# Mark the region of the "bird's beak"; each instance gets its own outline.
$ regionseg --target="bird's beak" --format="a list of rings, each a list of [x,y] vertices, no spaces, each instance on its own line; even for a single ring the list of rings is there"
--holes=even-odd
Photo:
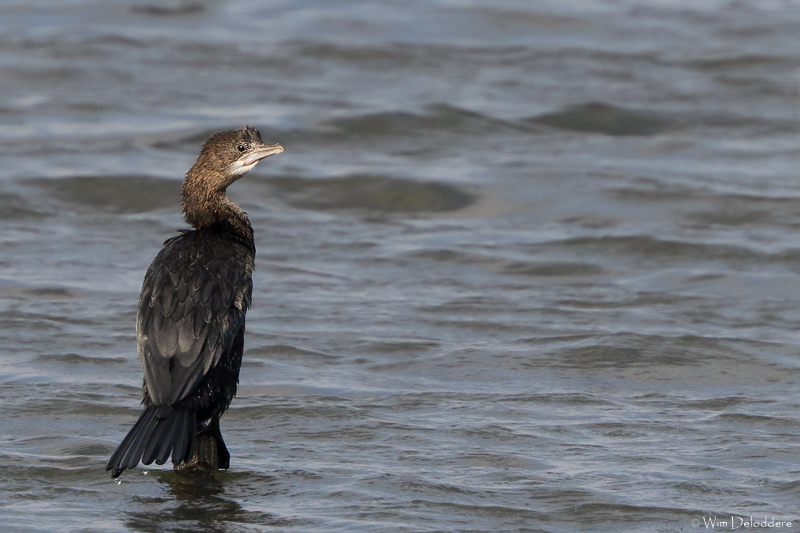
[[[284,148],[279,144],[275,144],[271,145],[263,145],[254,148],[239,160],[242,166],[248,167],[255,164],[262,159],[268,156],[284,152]]]

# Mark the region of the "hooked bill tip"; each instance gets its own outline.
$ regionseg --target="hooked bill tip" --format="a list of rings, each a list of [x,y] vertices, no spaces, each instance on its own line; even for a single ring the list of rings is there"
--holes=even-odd
[[[266,145],[257,147],[245,155],[240,160],[242,164],[246,166],[254,164],[266,157],[276,154],[284,152],[284,148],[279,144],[275,144],[273,145]]]

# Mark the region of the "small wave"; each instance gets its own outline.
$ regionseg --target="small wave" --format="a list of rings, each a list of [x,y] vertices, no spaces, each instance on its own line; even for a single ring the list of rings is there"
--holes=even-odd
[[[305,349],[286,344],[276,344],[274,345],[264,345],[248,350],[248,359],[259,358],[263,357],[271,360],[282,359],[313,359],[330,360],[337,359],[338,356],[318,351]]]
[[[35,288],[27,289],[22,292],[33,297],[41,297],[49,299],[62,298],[75,298],[79,296],[76,291],[62,287],[37,287]]]
[[[131,6],[130,11],[137,14],[146,16],[162,18],[167,17],[175,17],[200,14],[205,11],[204,5],[199,2],[183,1],[185,2],[168,2],[164,5],[158,4],[149,4],[138,6]]]
[[[598,102],[590,102],[567,107],[556,112],[536,116],[525,120],[524,122],[543,125],[558,129],[616,136],[650,136],[676,129],[681,123],[677,120],[654,112],[633,110]]]
[[[38,355],[35,359],[40,362],[51,363],[51,362],[68,364],[73,365],[98,364],[104,365],[107,364],[125,364],[128,362],[125,358],[119,357],[90,357],[72,353],[66,353],[62,354],[44,354]]]
[[[180,203],[180,183],[176,181],[142,176],[78,176],[66,178],[37,180],[37,184],[57,199],[73,204],[112,213],[140,213],[175,206]]]
[[[582,263],[556,262],[525,262],[515,261],[509,263],[503,268],[503,272],[509,274],[518,275],[548,277],[569,276],[591,276],[603,274],[603,268],[597,265]]]
[[[491,256],[446,249],[431,249],[413,253],[413,257],[428,259],[441,262],[470,265],[479,265],[488,266],[494,270],[503,274],[511,275],[541,277],[594,276],[603,274],[604,270],[601,266],[589,263],[554,261],[531,261],[508,260]]]
[[[15,194],[0,193],[0,220],[19,220],[42,219],[48,216],[48,213],[32,208],[23,198]]]
[[[667,262],[694,261],[710,261],[715,260],[736,262],[737,264],[752,263],[757,263],[764,260],[765,255],[754,250],[734,245],[690,242],[672,239],[661,239],[645,235],[579,237],[547,243],[547,247],[558,248],[562,247],[573,248],[579,248],[615,258],[630,257],[645,260]]]
[[[454,211],[469,206],[475,202],[476,196],[453,185],[437,182],[424,182],[374,175],[352,175],[337,178],[323,179],[311,179],[296,177],[274,177],[268,182],[279,199],[294,207],[312,210],[357,210],[401,214]]]
[[[393,136],[414,137],[439,132],[461,134],[485,135],[495,133],[531,131],[530,125],[497,119],[477,112],[460,108],[445,104],[436,104],[425,107],[423,114],[400,111],[384,112],[359,116],[334,119],[324,123],[348,135],[366,136]]]

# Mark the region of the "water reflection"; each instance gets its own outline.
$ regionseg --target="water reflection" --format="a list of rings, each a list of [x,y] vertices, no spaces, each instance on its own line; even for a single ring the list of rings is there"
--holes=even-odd
[[[167,489],[167,495],[155,498],[136,497],[137,502],[143,505],[128,513],[127,526],[132,530],[145,532],[158,531],[205,531],[209,532],[228,531],[236,524],[285,525],[287,521],[274,514],[255,510],[246,510],[236,498],[242,482],[247,475],[230,476],[225,473],[155,471],[150,474]],[[271,492],[265,490],[261,495],[268,499]],[[231,496],[225,493],[231,489],[235,494]]]

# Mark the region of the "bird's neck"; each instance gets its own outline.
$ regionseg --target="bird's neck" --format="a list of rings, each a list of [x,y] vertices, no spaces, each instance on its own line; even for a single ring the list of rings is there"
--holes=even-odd
[[[227,197],[225,189],[211,186],[215,183],[220,183],[220,177],[194,174],[190,171],[184,183],[182,191],[182,205],[185,221],[196,229],[200,229],[220,226],[227,227],[245,235],[253,235],[248,215],[236,204]]]

